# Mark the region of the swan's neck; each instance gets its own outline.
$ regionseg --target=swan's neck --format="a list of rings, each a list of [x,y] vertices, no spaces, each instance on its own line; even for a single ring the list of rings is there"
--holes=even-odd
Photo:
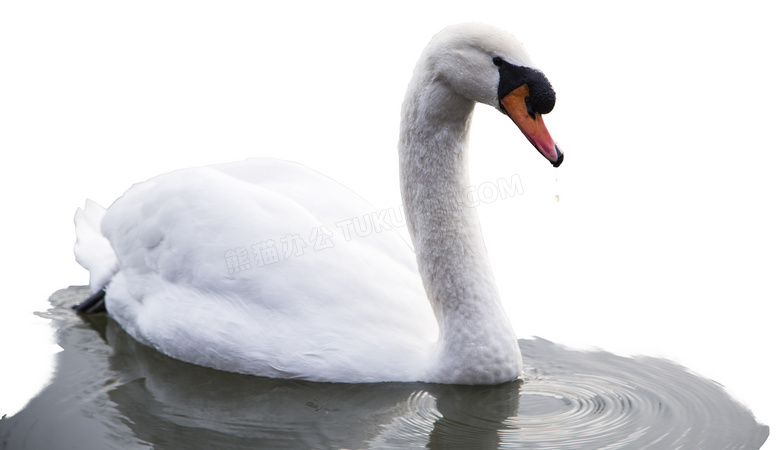
[[[402,197],[423,283],[439,324],[440,334],[431,374],[433,380],[448,383],[479,384],[496,383],[513,379],[520,375],[522,363],[515,335],[502,307],[489,262],[475,209],[464,205],[463,198],[469,183],[467,160],[468,131],[475,103],[459,95],[434,77],[422,75],[414,78],[404,101],[399,149]]]

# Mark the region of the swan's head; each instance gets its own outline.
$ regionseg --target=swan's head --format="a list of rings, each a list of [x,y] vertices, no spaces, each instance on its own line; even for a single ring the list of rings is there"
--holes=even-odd
[[[555,105],[555,92],[546,77],[533,63],[521,43],[505,31],[483,24],[469,23],[448,27],[435,36],[427,48],[422,60],[435,75],[459,94],[474,101],[491,105],[510,117],[536,149],[556,167],[563,162],[563,154],[548,132],[542,118],[543,114],[549,113]]]

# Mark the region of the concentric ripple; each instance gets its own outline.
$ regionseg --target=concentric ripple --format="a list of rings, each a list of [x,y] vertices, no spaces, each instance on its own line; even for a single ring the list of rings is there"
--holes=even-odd
[[[655,358],[625,358],[603,352],[584,352],[571,350],[541,339],[519,341],[527,360],[525,380],[498,386],[426,386],[427,390],[416,392],[408,397],[406,412],[396,419],[375,447],[412,448],[509,448],[566,449],[758,449],[767,438],[768,428],[757,423],[749,411],[729,397],[720,385],[691,373],[684,368],[669,361]],[[430,429],[425,445],[416,445],[411,436]]]
[[[702,378],[669,361],[655,358],[625,358],[603,352],[580,352],[566,349],[544,340],[520,341],[528,362],[531,366],[520,392],[520,405],[516,415],[507,418],[508,429],[502,431],[505,441],[516,445],[535,443],[534,448],[660,448],[758,448],[767,437],[768,429],[757,424],[749,412],[731,398],[718,384]]]
[[[643,397],[638,390],[619,379],[586,375],[579,376],[539,377],[527,380],[521,391],[521,407],[516,416],[509,419],[508,423],[517,430],[522,430],[522,434],[510,436],[517,442],[544,442],[554,448],[580,448],[589,443],[596,448],[603,443],[627,447],[633,443],[646,441],[645,435],[650,427],[650,422],[645,423],[645,417],[652,416],[657,418],[662,406],[656,399]]]

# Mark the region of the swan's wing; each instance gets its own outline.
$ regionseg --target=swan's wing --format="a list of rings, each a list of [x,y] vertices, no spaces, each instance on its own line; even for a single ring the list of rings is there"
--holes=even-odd
[[[280,267],[320,253],[333,253],[352,258],[371,258],[378,255],[416,274],[416,264],[413,253],[391,226],[386,218],[379,224],[373,207],[344,186],[299,164],[270,159],[253,159],[246,162],[177,171],[135,185],[112,205],[102,222],[102,232],[110,241],[123,268],[141,273],[154,272],[173,282],[186,282],[209,290],[225,281],[243,277],[249,268],[261,268]],[[347,263],[355,260],[339,261],[335,257],[333,263]]]
[[[177,171],[134,186],[108,210],[102,224],[103,233],[111,241],[120,267],[109,288],[107,302],[110,313],[135,337],[175,357],[216,368],[277,376],[295,376],[312,371],[324,374],[340,366],[346,373],[324,375],[322,379],[339,379],[347,373],[358,374],[355,364],[377,371],[392,371],[399,359],[415,359],[412,354],[434,339],[437,330],[418,275],[413,254],[394,230],[381,229],[363,236],[349,235],[335,224],[372,214],[370,205],[339,184],[298,164],[262,159],[241,163]],[[397,355],[388,354],[387,349],[397,349]]]

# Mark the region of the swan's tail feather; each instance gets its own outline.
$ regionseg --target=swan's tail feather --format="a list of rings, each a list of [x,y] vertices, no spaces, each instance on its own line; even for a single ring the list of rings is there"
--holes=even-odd
[[[93,293],[97,294],[102,292],[118,269],[118,262],[114,251],[109,241],[101,232],[101,223],[106,210],[95,202],[87,200],[84,208],[77,210],[74,219],[77,239],[74,249],[75,256],[78,263],[90,272],[90,286]]]
[[[73,309],[79,313],[84,314],[91,314],[103,312],[106,312],[106,309],[104,301],[105,297],[105,289],[101,289],[85,300],[81,303],[73,306]]]

